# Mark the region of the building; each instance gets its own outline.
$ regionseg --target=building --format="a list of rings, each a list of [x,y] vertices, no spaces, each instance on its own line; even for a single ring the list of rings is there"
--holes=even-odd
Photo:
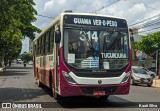
[[[29,53],[32,53],[33,49],[33,41],[31,40],[29,40]]]
[[[143,66],[147,68],[151,67],[155,67],[156,65],[156,60],[154,60],[154,59],[143,52],[141,51],[135,51],[134,47],[134,43],[140,41],[141,39],[141,35],[139,35],[138,30],[139,29],[132,29],[132,33],[131,37],[132,37],[131,43],[132,53],[132,65],[139,66],[145,65]]]

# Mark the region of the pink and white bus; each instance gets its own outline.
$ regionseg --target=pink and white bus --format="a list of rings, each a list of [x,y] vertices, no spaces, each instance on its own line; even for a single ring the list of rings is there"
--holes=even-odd
[[[95,14],[81,13],[64,12],[57,17],[45,28],[33,42],[33,58],[34,76],[37,80],[39,87],[42,83],[52,89],[53,96],[57,101],[60,97],[75,96],[98,96],[106,99],[110,95],[120,95],[129,93],[130,85],[131,56],[130,40],[127,23],[125,19],[109,16]]]

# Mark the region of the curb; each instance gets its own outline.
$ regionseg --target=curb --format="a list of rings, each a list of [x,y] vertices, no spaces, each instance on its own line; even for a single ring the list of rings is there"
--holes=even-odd
[[[1,76],[4,72],[4,67],[0,67],[0,74]]]
[[[160,79],[154,79],[153,82],[152,87],[159,88],[160,88]]]

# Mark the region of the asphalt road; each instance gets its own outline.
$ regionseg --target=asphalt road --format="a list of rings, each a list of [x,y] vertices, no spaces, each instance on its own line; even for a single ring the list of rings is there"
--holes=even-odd
[[[130,93],[131,94],[125,95],[111,96],[106,100],[100,100],[99,98],[91,97],[67,97],[60,101],[56,101],[51,95],[51,91],[46,87],[45,86],[41,87],[38,87],[36,81],[33,76],[32,71],[32,66],[28,64],[26,68],[24,68],[22,64],[12,64],[12,66],[7,68],[7,70],[4,74],[0,76],[0,102],[5,103],[25,104],[28,103],[39,104],[44,108],[46,106],[45,111],[54,110],[61,110],[59,111],[66,110],[70,110],[68,111],[74,110],[87,111],[91,110],[91,111],[95,110],[96,111],[100,110],[115,111],[133,111],[137,110],[144,111],[152,111],[150,110],[156,111],[160,111],[160,88],[156,88],[143,86],[142,85],[136,86],[131,86]],[[147,105],[151,107],[150,108],[141,108],[143,107],[147,107]],[[17,109],[7,109],[10,110],[14,111],[13,110],[17,111]],[[158,108],[151,108],[157,106]],[[3,109],[1,107],[0,111],[5,109]],[[30,111],[35,109],[29,109]],[[43,111],[44,109],[38,109]],[[22,109],[25,110],[29,110],[27,109]]]

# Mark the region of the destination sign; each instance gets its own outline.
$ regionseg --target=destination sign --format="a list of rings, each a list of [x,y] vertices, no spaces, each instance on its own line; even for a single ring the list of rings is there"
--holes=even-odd
[[[95,26],[107,27],[120,28],[126,28],[127,26],[127,24],[125,20],[123,19],[114,18],[106,17],[95,16],[79,15],[65,15],[64,18],[64,23],[67,24],[80,25]]]
[[[112,58],[110,59],[115,58],[127,58],[127,55],[124,53],[101,53],[103,59],[104,58]]]

